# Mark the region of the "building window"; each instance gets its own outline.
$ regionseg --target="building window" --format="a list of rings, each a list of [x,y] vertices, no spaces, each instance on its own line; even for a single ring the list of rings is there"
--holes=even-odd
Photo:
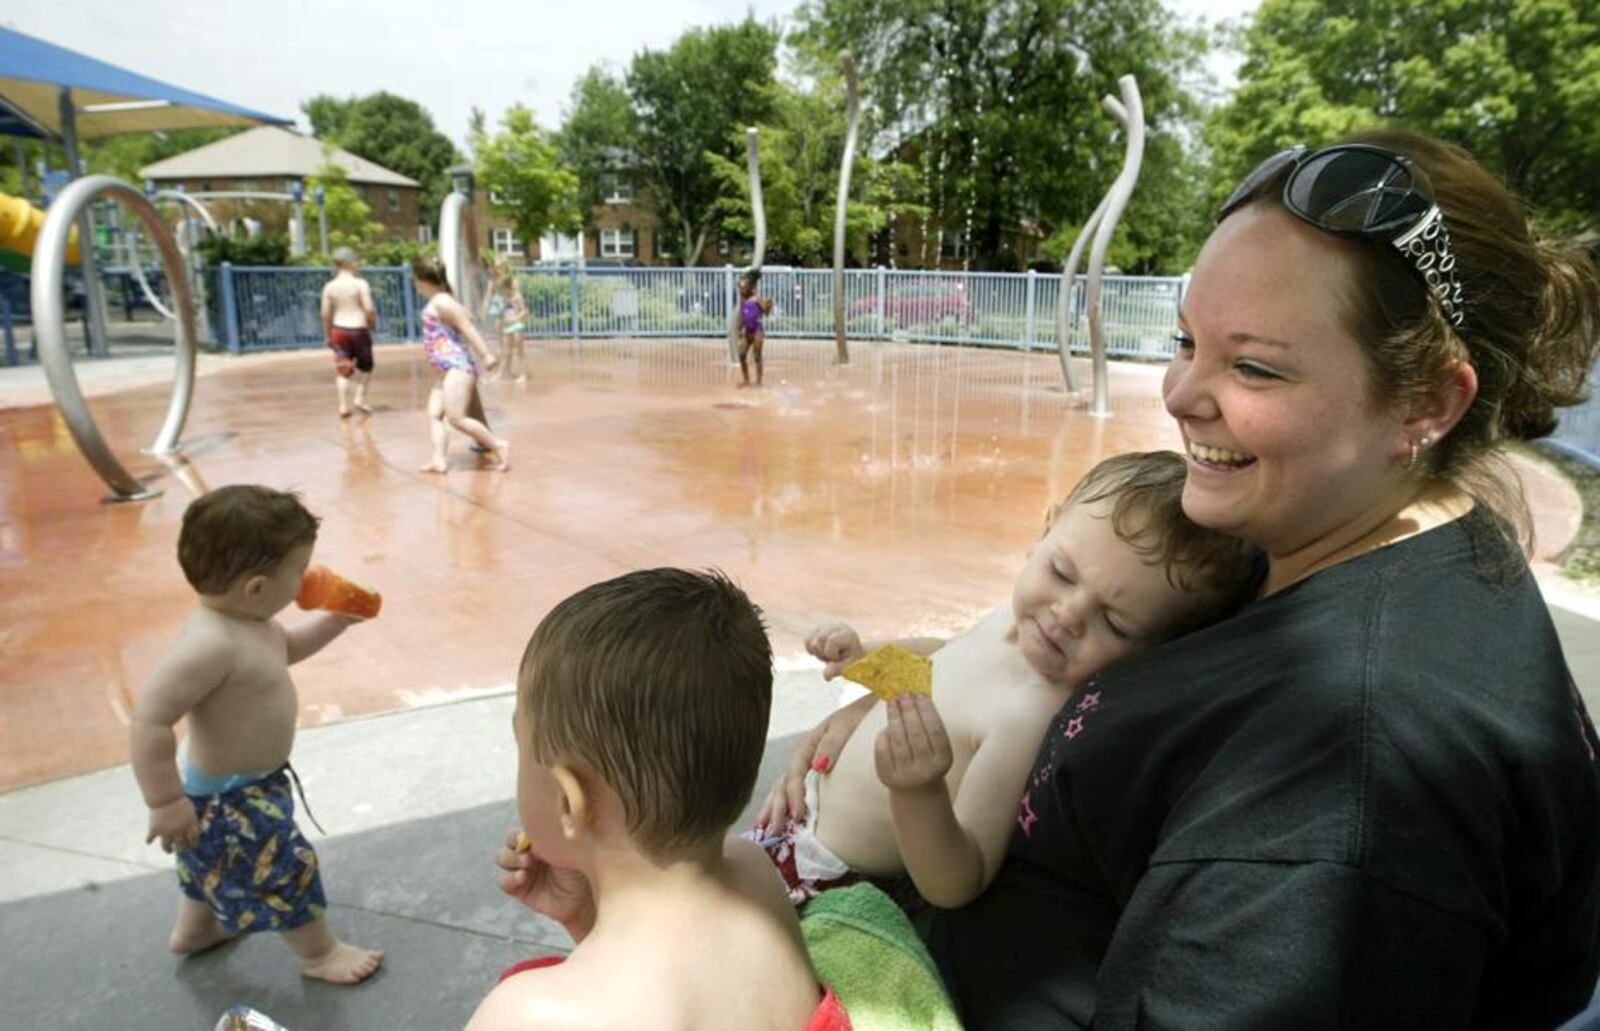
[[[946,232],[941,235],[940,254],[942,259],[959,260],[965,259],[968,255],[967,241],[961,233]]]
[[[516,238],[513,228],[496,228],[491,230],[491,245],[494,251],[498,254],[522,256],[525,252],[522,242]]]
[[[244,180],[240,180],[237,185],[237,189],[242,192],[256,192],[259,188],[257,181],[248,179]]]
[[[431,226],[424,224],[420,224],[416,227],[418,242],[422,244],[426,244],[432,242],[432,231]]]
[[[607,203],[631,203],[634,199],[634,188],[631,180],[626,174],[611,172],[600,174],[600,188],[602,200]]]
[[[392,189],[386,190],[388,210],[391,214],[400,212],[400,195],[398,190]]]
[[[633,257],[635,252],[634,243],[634,233],[629,229],[601,229],[600,234],[601,257]]]

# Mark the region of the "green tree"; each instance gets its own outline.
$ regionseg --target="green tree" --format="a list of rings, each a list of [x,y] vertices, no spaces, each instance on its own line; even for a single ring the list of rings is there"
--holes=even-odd
[[[1363,128],[1397,123],[1459,143],[1508,181],[1552,232],[1570,231],[1600,223],[1600,118],[1600,8],[1590,0],[1451,0],[1447,3],[1410,4],[1369,0],[1265,0],[1244,33],[1238,93],[1208,123],[1205,136],[1216,159],[1210,193],[1214,204],[1259,160],[1293,143],[1315,144]]]
[[[308,182],[307,201],[304,207],[308,249],[317,249],[319,229],[316,205],[309,200],[317,187],[323,188],[329,233],[329,247],[350,246],[358,249],[382,236],[384,225],[372,219],[370,207],[349,183],[346,170],[331,161],[330,148],[324,145],[325,160]]]
[[[769,262],[814,265],[831,262],[838,174],[848,126],[842,78],[835,75],[813,82],[808,90],[779,82],[771,86],[773,123],[761,126],[760,152]],[[851,180],[852,196],[846,206],[846,236],[850,254],[859,265],[871,262],[870,244],[897,214],[923,215],[926,211],[918,202],[921,181],[912,167],[888,160],[877,161],[858,150]],[[722,189],[715,205],[722,231],[747,241],[754,236],[746,161],[707,153]],[[735,140],[743,149],[744,133],[738,132]]]
[[[340,99],[319,93],[301,104],[317,138],[418,181],[423,187],[420,216],[426,225],[437,221],[439,206],[451,188],[447,169],[459,158],[458,152],[447,136],[437,130],[430,114],[419,103],[384,91],[365,96]]]
[[[718,216],[716,203],[724,188],[707,154],[716,154],[731,160],[740,160],[743,128],[769,119],[778,32],[748,17],[740,24],[687,30],[667,51],[641,51],[632,60],[625,79],[638,122],[635,151],[663,226],[689,264],[695,263]]]
[[[590,68],[574,86],[564,124],[555,137],[562,160],[578,177],[585,228],[593,228],[592,208],[601,201],[600,187],[602,174],[636,160],[635,147],[638,125],[626,84],[597,64]]]
[[[493,210],[514,222],[518,238],[530,245],[552,228],[560,232],[575,232],[581,225],[578,176],[563,165],[550,135],[537,125],[531,110],[520,104],[509,108],[502,119],[502,130],[492,136],[480,136],[472,142],[477,157],[476,176],[480,187],[488,192]]]
[[[1143,96],[1149,148],[1140,185],[1124,221],[1128,239],[1142,240],[1124,268],[1141,271],[1176,270],[1196,242],[1150,220],[1153,199],[1182,188],[1180,152],[1199,115],[1198,105],[1180,83],[1184,75],[1196,73],[1207,44],[1205,35],[1180,23],[1156,0],[997,0],[809,0],[800,8],[795,45],[819,64],[844,49],[852,50],[878,117],[873,152],[915,152],[936,223],[963,234],[971,226],[970,246],[979,267],[1008,268],[1018,263],[1007,239],[1025,221],[1063,228],[1071,236],[1090,214],[1121,166],[1122,136],[1099,106],[1103,94],[1118,95],[1118,77],[1135,75]]]

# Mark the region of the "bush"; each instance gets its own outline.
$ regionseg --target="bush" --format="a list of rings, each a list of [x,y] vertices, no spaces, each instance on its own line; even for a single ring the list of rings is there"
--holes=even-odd
[[[264,233],[256,237],[237,238],[224,235],[211,235],[200,241],[197,248],[206,266],[218,266],[225,262],[236,265],[257,266],[283,266],[289,263],[289,239],[286,233]]]

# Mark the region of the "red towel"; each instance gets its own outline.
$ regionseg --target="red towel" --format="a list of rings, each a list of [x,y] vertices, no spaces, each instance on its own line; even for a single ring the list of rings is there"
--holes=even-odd
[[[553,966],[564,962],[565,957],[557,955],[525,960],[519,962],[503,970],[497,979],[498,983],[521,972]]]
[[[831,988],[827,988],[823,999],[806,1027],[806,1031],[851,1031],[852,1025],[844,1008]]]

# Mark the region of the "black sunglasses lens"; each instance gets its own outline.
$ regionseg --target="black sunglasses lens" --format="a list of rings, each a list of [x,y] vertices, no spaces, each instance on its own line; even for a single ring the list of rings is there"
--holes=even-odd
[[[1280,152],[1268,158],[1259,165],[1237,186],[1220,209],[1217,216],[1218,221],[1225,217],[1258,191],[1263,184],[1281,172],[1283,168],[1299,158],[1305,151],[1304,147],[1298,146]]]
[[[1409,167],[1386,153],[1355,147],[1333,149],[1319,153],[1299,167],[1291,177],[1284,198],[1298,214],[1317,225],[1333,231],[1368,235],[1402,230],[1413,224],[1432,202],[1427,184],[1415,177]]]

